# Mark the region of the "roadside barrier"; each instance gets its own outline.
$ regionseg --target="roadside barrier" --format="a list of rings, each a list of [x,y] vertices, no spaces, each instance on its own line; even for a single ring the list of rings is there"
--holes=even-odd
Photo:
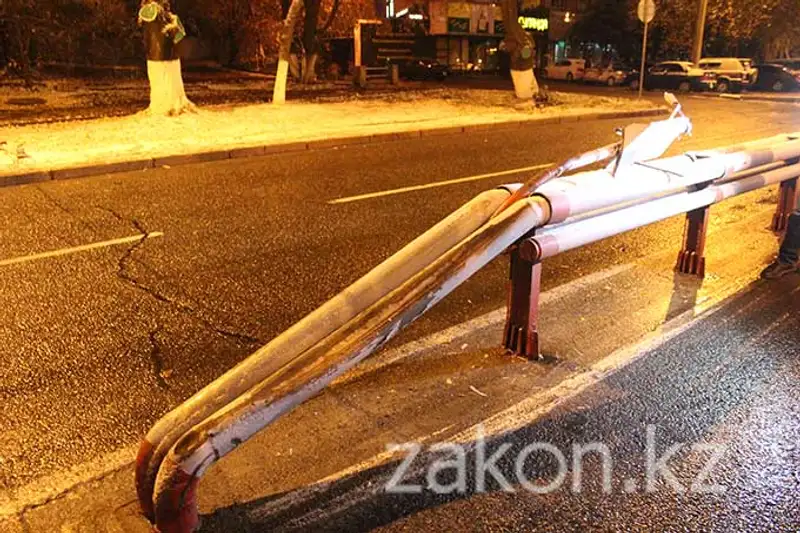
[[[772,229],[782,230],[797,200],[797,178],[800,174],[800,134],[785,134],[733,146],[660,158],[675,139],[690,132],[691,124],[675,101],[667,99],[675,108],[669,120],[626,127],[621,142],[582,154],[536,176],[523,185],[504,186],[479,195],[343,291],[158,421],[142,441],[136,465],[136,488],[142,510],[163,533],[187,533],[198,526],[197,493],[199,481],[207,468],[279,417],[311,397],[376,350],[498,255],[508,252],[510,259],[507,319],[502,343],[509,351],[533,359],[539,358],[538,309],[542,260],[559,253],[680,214],[686,214],[685,231],[675,270],[686,274],[704,276],[704,246],[710,206],[732,196],[780,183],[780,193]],[[607,167],[564,176],[566,172],[608,161]]]

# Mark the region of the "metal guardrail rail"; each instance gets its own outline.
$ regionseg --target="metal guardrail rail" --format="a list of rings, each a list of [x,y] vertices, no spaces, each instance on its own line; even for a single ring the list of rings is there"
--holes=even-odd
[[[483,193],[464,206],[158,421],[143,440],[137,460],[136,485],[141,508],[162,533],[188,533],[198,526],[197,489],[201,477],[208,467],[266,426],[318,392],[377,349],[501,253],[510,252],[511,280],[504,344],[509,350],[531,358],[538,357],[537,313],[542,260],[555,254],[686,212],[686,231],[676,270],[703,276],[705,235],[710,206],[729,197],[780,182],[780,200],[772,226],[782,230],[797,200],[797,178],[800,174],[800,134],[787,134],[719,149],[658,159],[675,139],[691,130],[691,124],[676,105],[672,118],[643,127],[630,126],[621,142],[571,159],[521,185],[503,187]],[[563,173],[611,159],[607,168],[561,177]]]

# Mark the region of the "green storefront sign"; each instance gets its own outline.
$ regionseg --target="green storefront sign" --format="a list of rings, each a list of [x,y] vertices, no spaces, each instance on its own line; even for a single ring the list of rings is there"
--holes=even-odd
[[[470,18],[460,18],[448,17],[448,32],[453,33],[469,33],[470,23]]]

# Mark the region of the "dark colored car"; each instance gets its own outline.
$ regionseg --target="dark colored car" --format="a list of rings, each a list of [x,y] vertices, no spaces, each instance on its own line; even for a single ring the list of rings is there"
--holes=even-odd
[[[713,90],[716,84],[714,75],[697,68],[690,62],[678,61],[670,61],[656,64],[647,70],[644,77],[644,89],[656,89],[673,90],[681,92]],[[639,71],[632,71],[626,79],[624,83],[634,90],[638,90],[639,82]]]
[[[442,81],[450,75],[450,71],[448,67],[433,60],[425,59],[417,59],[399,63],[399,76],[411,80],[428,80],[433,79]]]
[[[775,64],[780,65],[785,67],[793,74],[800,73],[800,58],[790,58],[786,59],[776,59],[770,62],[770,64]]]
[[[800,77],[792,74],[787,67],[777,64],[760,64],[755,66],[757,72],[755,81],[750,87],[751,90],[769,91],[779,92],[800,90]]]

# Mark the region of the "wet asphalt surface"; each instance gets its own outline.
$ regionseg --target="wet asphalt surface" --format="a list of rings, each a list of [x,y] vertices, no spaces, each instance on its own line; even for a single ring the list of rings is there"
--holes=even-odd
[[[450,449],[436,451],[424,446],[398,481],[404,487],[427,487],[418,494],[389,494],[383,490],[369,499],[349,498],[348,493],[373,492],[397,473],[399,462],[368,470],[337,482],[313,503],[336,502],[320,521],[294,522],[291,528],[282,527],[294,516],[303,516],[303,509],[287,509],[273,521],[251,522],[243,531],[289,530],[294,531],[642,531],[795,532],[800,530],[800,402],[797,391],[800,374],[800,305],[797,275],[772,283],[758,283],[710,315],[596,386],[565,402],[534,423],[482,442],[473,440],[457,455]],[[482,459],[497,466],[480,481],[477,465]]]
[[[0,259],[158,231],[165,236],[88,252],[0,267],[0,324],[0,401],[4,407],[0,419],[0,491],[8,495],[42,477],[135,444],[158,417],[203,386],[477,193],[498,184],[526,179],[523,174],[332,206],[329,199],[551,162],[613,140],[614,120],[586,123],[462,134],[188,166],[0,189]],[[686,99],[686,109],[696,119],[695,136],[679,149],[710,147],[798,129],[800,114],[793,106]],[[557,286],[588,273],[669,247],[677,248],[667,222],[552,259],[545,267],[544,288]],[[499,259],[400,337],[401,342],[450,326],[503,305],[506,263]]]

